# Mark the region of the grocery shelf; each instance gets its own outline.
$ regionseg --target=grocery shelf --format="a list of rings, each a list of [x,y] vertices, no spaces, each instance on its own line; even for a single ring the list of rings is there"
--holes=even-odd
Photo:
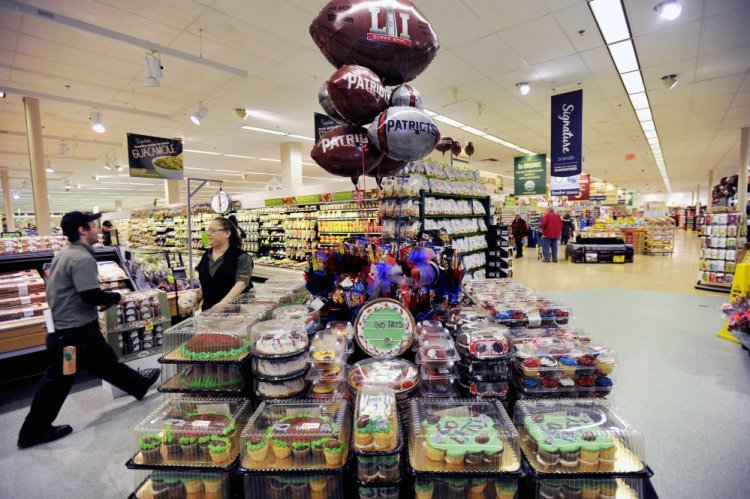
[[[445,218],[450,219],[473,218],[485,218],[488,216],[485,214],[477,214],[455,215],[450,215],[428,214],[424,214],[425,218]]]

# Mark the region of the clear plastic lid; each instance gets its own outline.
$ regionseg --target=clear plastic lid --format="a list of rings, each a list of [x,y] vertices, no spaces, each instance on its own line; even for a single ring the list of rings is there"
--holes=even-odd
[[[204,471],[192,471],[176,469],[177,470],[161,470],[155,471],[139,470],[132,473],[136,482],[135,490],[130,497],[137,499],[148,499],[162,497],[184,497],[188,498],[203,497],[208,493],[216,499],[231,499],[233,490],[229,474],[217,472],[211,473]]]
[[[463,357],[455,365],[460,375],[466,379],[480,379],[503,380],[509,379],[511,374],[510,360],[506,359],[474,359],[470,357]]]
[[[353,436],[352,447],[356,452],[388,452],[393,451],[399,447],[401,438],[396,396],[394,391],[389,385],[369,384],[362,387],[356,398],[352,432]]]
[[[364,386],[371,384],[386,384],[395,390],[396,394],[402,393],[416,388],[420,381],[418,368],[415,364],[407,360],[399,358],[391,359],[365,359],[354,364],[350,369],[347,380],[351,390],[358,391]]]
[[[509,478],[494,476],[483,477],[479,476],[460,478],[456,476],[443,476],[427,474],[416,474],[414,486],[417,498],[421,499],[427,497],[438,499],[455,499],[462,498],[481,499],[486,497],[500,499],[514,499],[522,496],[518,495],[519,485],[519,479],[514,477]],[[558,496],[548,496],[557,499]],[[544,496],[533,496],[539,498]]]
[[[243,475],[244,485],[244,497],[240,493],[239,497],[258,499],[294,498],[311,499],[348,499],[352,497],[349,491],[345,492],[343,473],[316,471],[312,470],[304,473],[249,473]]]
[[[262,379],[255,376],[253,380],[253,393],[258,397],[262,399],[287,399],[300,396],[308,388],[308,384],[305,378],[305,373],[301,373],[298,377],[283,379]]]
[[[248,406],[246,400],[235,398],[218,399],[194,398],[174,398],[161,405],[138,425],[134,431],[137,449],[133,462],[138,465],[210,466],[225,467],[232,463],[239,452],[239,434],[236,429],[246,422]]]
[[[572,314],[571,308],[564,306],[551,304],[541,308],[536,306],[523,304],[519,305],[515,303],[510,304],[505,303],[493,306],[494,317],[497,322],[510,327],[521,327],[534,328],[568,324]]]
[[[313,311],[306,306],[302,305],[285,305],[287,306],[282,306],[274,310],[272,314],[273,319],[286,319],[307,321],[312,312]]]
[[[442,473],[481,473],[516,472],[521,466],[518,448],[518,435],[502,405],[495,401],[459,399],[454,400],[417,399],[411,401],[409,433],[409,457],[412,468],[419,472]]]
[[[541,377],[553,377],[568,376],[574,378],[585,376],[608,376],[613,372],[617,359],[616,353],[608,347],[602,346],[582,345],[575,341],[544,337],[546,338],[538,338],[522,344],[516,345],[517,351],[512,365],[524,376],[536,378]]]
[[[424,340],[420,343],[420,347],[416,359],[416,364],[452,365],[455,361],[460,359],[456,347],[452,338],[445,339],[432,339]]]
[[[292,470],[341,469],[347,461],[348,456],[351,419],[349,415],[349,407],[346,401],[334,404],[321,403],[316,401],[296,400],[263,402],[252,416],[242,434],[242,454],[241,463],[244,468],[250,470]]]
[[[256,377],[268,380],[277,380],[296,377],[305,373],[308,369],[307,354],[306,350],[294,355],[275,358],[255,357],[252,358],[252,367],[253,373]]]
[[[275,302],[281,305],[288,305],[294,303],[295,299],[294,293],[285,288],[284,289],[276,288],[258,287],[255,291],[255,296],[257,300]]]
[[[164,353],[164,361],[189,361],[212,362],[239,361],[247,357],[250,344],[249,328],[257,321],[241,316],[229,316],[223,317],[202,315],[182,322],[166,330],[163,335]]]
[[[316,334],[313,338],[309,354],[309,357],[314,366],[321,369],[329,369],[334,367],[344,365],[348,354],[347,349],[347,342],[346,338],[330,330],[324,330]]]
[[[509,394],[509,382],[502,380],[469,379],[461,378],[459,383],[466,393],[466,395],[481,398],[494,398],[505,399]]]
[[[512,353],[513,349],[508,339],[509,331],[507,327],[492,323],[475,323],[462,326],[459,331],[456,338],[456,346],[459,353],[463,356],[481,360],[486,359],[499,359],[509,357]]]
[[[571,376],[563,375],[555,377],[550,376],[540,377],[527,377],[520,375],[513,380],[519,398],[564,397],[568,398],[577,397],[605,397],[611,394],[614,384],[613,376],[598,375],[589,375]]]
[[[305,323],[297,320],[271,320],[258,323],[251,329],[251,353],[258,357],[282,357],[294,355],[306,350],[309,344]]]
[[[347,338],[351,342],[354,336],[354,326],[350,322],[340,321],[331,321],[327,323],[325,330],[328,331],[332,331],[339,335]]]
[[[213,307],[203,315],[230,314],[242,315],[253,318],[259,321],[269,320],[272,316],[272,311],[275,309],[276,305],[272,303],[260,301],[249,297],[246,303],[233,302],[220,306],[218,305]]]
[[[605,477],[599,478],[588,477],[584,478],[536,478],[532,480],[533,492],[537,498],[550,497],[589,497],[612,498],[643,499],[654,496],[650,494],[646,495],[645,483],[648,478],[634,478],[622,476],[614,478]]]
[[[518,340],[533,339],[543,337],[553,337],[565,339],[577,340],[582,343],[590,343],[590,337],[582,330],[575,328],[552,326],[553,327],[531,328],[510,328],[510,337],[515,344]]]
[[[244,388],[246,383],[239,365],[229,364],[209,364],[201,363],[191,364],[166,364],[162,366],[162,384],[159,388],[160,392],[172,393],[227,392],[223,395],[239,394]]]
[[[307,373],[307,380],[317,385],[336,387],[342,383],[346,376],[346,370],[344,364],[333,366],[327,366],[324,370],[313,365]]]
[[[560,473],[619,473],[638,472],[644,469],[644,443],[642,434],[621,416],[615,407],[600,399],[552,399],[548,400],[523,400],[517,402],[514,413],[514,420],[521,435],[521,446],[531,466],[539,472]]]
[[[459,378],[458,372],[453,365],[446,365],[434,366],[427,364],[420,366],[420,377],[423,383],[429,381],[437,383],[446,382],[453,382]]]

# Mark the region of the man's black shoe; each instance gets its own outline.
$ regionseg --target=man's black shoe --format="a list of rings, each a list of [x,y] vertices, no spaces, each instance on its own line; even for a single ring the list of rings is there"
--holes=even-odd
[[[159,379],[161,375],[161,371],[159,369],[151,368],[149,369],[139,369],[139,373],[145,378],[145,386],[142,392],[134,397],[138,400],[142,400],[145,396],[152,385]]]
[[[73,430],[71,426],[67,425],[61,425],[59,426],[51,426],[47,432],[35,438],[25,438],[19,437],[17,445],[20,449],[28,448],[33,446],[54,441],[69,435]]]

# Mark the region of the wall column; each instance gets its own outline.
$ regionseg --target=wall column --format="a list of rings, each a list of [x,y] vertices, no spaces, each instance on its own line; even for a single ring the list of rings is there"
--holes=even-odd
[[[15,225],[13,216],[12,197],[12,193],[9,178],[9,174],[7,169],[3,168],[0,172],[0,178],[2,183],[4,207],[6,222],[6,231],[10,232],[15,231]]]
[[[303,186],[302,177],[302,167],[301,144],[297,142],[283,142],[280,147],[281,163],[281,180],[284,188],[296,188]]]
[[[166,204],[172,204],[179,203],[180,199],[179,180],[164,180],[165,194]]]
[[[44,156],[42,131],[39,101],[37,98],[23,97],[25,113],[28,145],[31,170],[32,188],[37,231],[39,236],[48,236],[52,233],[51,229],[50,214]]]
[[[114,211],[121,211],[123,206],[123,204],[122,200],[115,200],[115,204]]]
[[[738,197],[737,208],[740,213],[745,213],[747,201],[747,192],[748,166],[750,166],[750,127],[745,127],[741,129],[740,158],[740,163],[738,175],[738,180],[737,193]]]

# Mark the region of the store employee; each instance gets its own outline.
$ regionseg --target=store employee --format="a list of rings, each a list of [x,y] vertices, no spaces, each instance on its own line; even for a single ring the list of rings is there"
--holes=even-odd
[[[252,287],[251,278],[253,267],[252,261],[246,252],[241,249],[241,243],[237,229],[231,221],[226,218],[219,217],[213,220],[206,231],[209,241],[210,248],[206,251],[198,265],[197,269],[199,274],[203,299],[202,310],[207,310],[217,305],[224,305]]]
[[[120,293],[102,291],[99,284],[96,260],[93,255],[92,245],[99,241],[98,229],[94,223],[101,215],[74,211],[64,215],[61,222],[61,228],[71,244],[54,258],[46,288],[46,294],[52,315],[54,331],[47,331],[46,346],[49,356],[49,365],[37,388],[30,410],[22,426],[18,439],[18,447],[25,448],[59,439],[71,433],[73,429],[68,425],[56,426],[52,425],[73,385],[76,371],[85,369],[140,400],[145,396],[149,387],[161,376],[158,369],[146,370],[143,375],[119,362],[113,350],[107,343],[99,328],[97,306],[107,306],[123,303]],[[73,351],[75,356],[64,360],[65,348]],[[72,364],[71,359],[75,359],[75,369],[66,370]]]

